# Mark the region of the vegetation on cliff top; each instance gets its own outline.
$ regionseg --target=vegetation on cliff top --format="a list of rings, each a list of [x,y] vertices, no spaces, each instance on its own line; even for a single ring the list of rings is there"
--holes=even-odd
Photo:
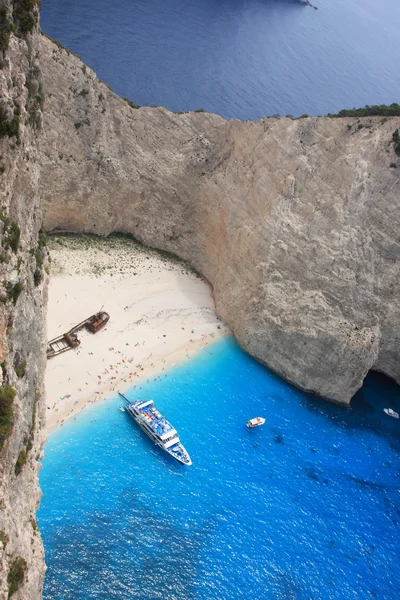
[[[14,0],[13,17],[15,25],[15,34],[22,37],[31,32],[37,23],[38,10],[37,12],[36,7],[40,10],[41,0]]]
[[[390,105],[373,105],[371,106],[367,105],[363,108],[344,109],[335,114],[328,113],[327,117],[358,117],[379,116],[383,116],[387,117],[392,116],[400,116],[400,105],[397,103],[393,103]]]
[[[139,109],[141,106],[133,102],[133,101],[126,97],[123,97],[122,99],[129,104],[130,107],[134,109]]]
[[[3,2],[0,0],[0,51],[5,51],[8,46],[11,33],[19,37],[23,37],[32,31],[38,22],[38,16],[41,3],[41,0],[14,0],[13,5],[13,10],[9,12]]]

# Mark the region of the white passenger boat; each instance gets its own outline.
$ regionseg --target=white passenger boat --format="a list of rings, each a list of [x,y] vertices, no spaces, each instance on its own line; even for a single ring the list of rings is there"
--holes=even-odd
[[[265,423],[265,419],[261,417],[257,417],[251,419],[246,422],[246,426],[249,428],[254,428],[262,425]]]
[[[385,413],[394,418],[399,419],[399,414],[397,412],[390,408],[385,408],[383,409]]]
[[[190,466],[192,462],[188,453],[179,438],[176,430],[159,411],[155,408],[153,400],[144,401],[139,399],[131,402],[122,394],[118,393],[126,402],[126,410],[129,414],[141,428],[156,444],[181,463]]]

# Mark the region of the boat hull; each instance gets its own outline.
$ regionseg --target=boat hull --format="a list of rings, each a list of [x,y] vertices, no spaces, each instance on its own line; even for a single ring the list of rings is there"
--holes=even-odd
[[[128,412],[132,418],[146,434],[153,442],[168,454],[180,463],[185,465],[190,466],[192,463],[190,459],[186,462],[182,460],[163,446],[153,432],[146,427],[144,423],[141,422],[140,418],[133,414],[128,410]]]
[[[388,408],[385,408],[384,411],[387,415],[397,419],[399,419],[399,415],[400,416],[397,412],[392,409]]]
[[[264,424],[265,423],[265,419],[261,417],[257,417],[255,418],[251,419],[245,423],[248,428],[253,428],[258,427]]]
[[[155,432],[148,426],[139,410],[135,409],[125,396],[120,393],[121,398],[122,396],[127,403],[125,410],[129,415],[154,443],[180,463],[189,466],[192,464],[190,457],[186,450],[177,437],[177,444],[179,448],[180,455],[174,452],[164,445]],[[176,430],[172,430],[176,433]]]

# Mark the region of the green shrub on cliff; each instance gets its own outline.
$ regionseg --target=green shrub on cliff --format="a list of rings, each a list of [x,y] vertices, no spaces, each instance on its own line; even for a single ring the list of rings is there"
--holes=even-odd
[[[14,369],[16,374],[18,378],[20,378],[24,377],[26,370],[27,365],[27,361],[26,360],[22,360],[19,358],[15,360],[14,365]]]
[[[13,26],[12,22],[8,18],[7,10],[4,5],[0,5],[0,51],[3,51],[7,49],[9,43],[10,33],[12,30]]]
[[[27,564],[24,558],[20,557],[16,557],[13,561],[9,570],[7,578],[8,588],[8,599],[10,599],[24,581],[25,575],[27,568]]]
[[[23,289],[23,286],[19,281],[14,284],[10,283],[9,281],[6,287],[8,299],[12,300],[15,305]]]
[[[137,104],[133,102],[133,101],[126,97],[121,98],[127,103],[128,103],[131,108],[135,109],[139,109],[140,107],[141,106]]]
[[[12,222],[8,229],[7,234],[7,238],[6,236],[4,247],[10,247],[15,253],[18,249],[20,238],[20,229],[18,225],[14,222]]]
[[[21,472],[23,468],[23,467],[26,463],[27,459],[27,451],[24,449],[22,449],[19,454],[17,461],[15,465],[15,475],[18,476]]]
[[[400,129],[397,129],[394,133],[393,135],[394,149],[397,155],[400,156]]]
[[[35,8],[40,8],[40,0],[14,0],[12,13],[9,14],[4,4],[0,4],[0,51],[5,51],[9,45],[10,33],[12,32],[17,36],[22,37],[31,32],[37,23],[38,12]]]
[[[13,410],[13,402],[17,391],[8,384],[3,384],[0,388],[0,449],[1,449],[10,432],[12,428]]]
[[[16,35],[23,36],[31,32],[37,23],[37,14],[35,10],[36,5],[40,7],[40,0],[14,0],[13,16],[15,25],[15,31]]]
[[[0,100],[0,137],[10,136],[8,137],[16,136],[18,140],[19,132],[19,107],[14,108],[14,115],[12,119],[13,120],[9,120],[7,112],[4,105]]]

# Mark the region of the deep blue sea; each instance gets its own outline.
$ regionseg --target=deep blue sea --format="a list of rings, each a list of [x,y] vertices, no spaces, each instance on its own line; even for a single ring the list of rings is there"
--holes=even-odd
[[[132,398],[154,398],[156,405],[176,427],[194,462],[190,468],[179,464],[155,446],[128,416],[118,410],[119,399],[90,408],[48,438],[40,480],[44,495],[38,519],[45,545],[48,568],[44,600],[239,600],[329,600],[366,599],[393,600],[400,598],[398,559],[400,555],[400,438],[399,421],[389,417],[381,410],[388,405],[400,412],[400,388],[380,374],[371,374],[347,410],[294,389],[241,351],[232,339],[216,342],[188,363],[175,368],[160,380],[151,381],[127,394]],[[247,430],[245,420],[258,415],[266,417],[266,425],[257,429]]]
[[[312,0],[318,10],[303,5],[297,0],[112,0],[43,0],[41,20],[43,31],[73,50],[107,83],[120,95],[128,97],[142,105],[161,105],[177,112],[202,108],[228,118],[253,119],[272,114],[317,115],[368,104],[392,103],[400,100],[400,0]]]

